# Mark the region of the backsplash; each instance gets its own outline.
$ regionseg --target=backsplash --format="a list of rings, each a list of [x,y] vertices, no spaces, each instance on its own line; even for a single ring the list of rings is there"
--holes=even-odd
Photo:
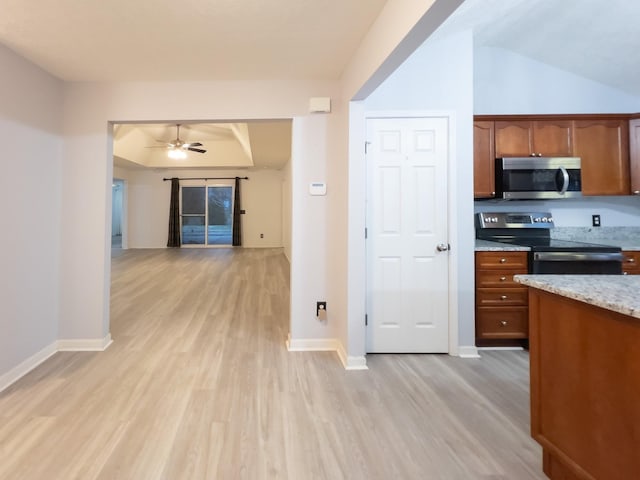
[[[551,237],[560,240],[583,241],[610,240],[610,239],[627,240],[633,240],[640,239],[640,227],[556,227],[551,230]]]
[[[576,199],[524,201],[484,200],[474,202],[474,212],[550,212],[553,216],[556,228],[561,227],[584,227],[586,233],[590,234],[594,231],[591,227],[593,213],[601,216],[601,227],[594,229],[603,231],[605,228],[630,227],[640,228],[640,196],[626,196],[619,197],[613,196],[611,197],[584,197]]]

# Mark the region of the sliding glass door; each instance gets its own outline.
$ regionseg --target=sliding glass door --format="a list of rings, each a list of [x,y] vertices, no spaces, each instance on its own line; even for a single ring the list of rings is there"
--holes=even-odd
[[[213,186],[183,186],[181,195],[182,245],[232,245],[233,219],[233,187],[226,185],[215,185]]]

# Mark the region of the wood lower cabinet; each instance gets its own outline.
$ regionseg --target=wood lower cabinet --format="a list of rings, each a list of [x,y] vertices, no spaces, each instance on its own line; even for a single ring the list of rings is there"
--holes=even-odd
[[[582,191],[583,195],[628,195],[630,191],[629,152],[629,142],[628,121],[624,119],[596,119],[592,120],[577,120],[573,122],[573,154],[581,159]]]
[[[630,156],[629,162],[630,164],[630,190],[633,195],[640,195],[640,118],[632,118],[629,122],[629,134]]]
[[[496,157],[494,147],[494,121],[478,121],[474,123],[474,198],[491,198],[495,196],[495,159]]]
[[[640,364],[639,360],[640,320],[547,292],[531,288],[530,301],[530,342],[531,436],[543,447],[543,471],[552,480],[607,480],[638,479],[640,470]]]
[[[640,251],[623,251],[623,262],[622,267],[624,275],[636,275],[640,274]]]
[[[499,252],[476,252],[475,260],[476,266],[476,306],[475,313],[476,335],[476,346],[484,346],[522,345],[528,338],[528,289],[513,281],[513,275],[527,273],[527,252],[517,252],[501,251]]]

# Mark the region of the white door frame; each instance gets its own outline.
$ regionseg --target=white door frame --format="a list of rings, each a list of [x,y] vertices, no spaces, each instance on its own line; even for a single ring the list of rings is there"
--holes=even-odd
[[[449,355],[457,356],[459,352],[458,332],[459,328],[458,307],[458,253],[457,222],[455,216],[457,209],[457,187],[455,171],[456,161],[456,135],[455,112],[438,110],[430,111],[421,110],[411,111],[403,111],[390,110],[386,111],[365,111],[362,125],[363,131],[363,136],[366,142],[366,125],[368,120],[379,118],[414,118],[441,117],[448,118],[449,144],[449,159],[447,163],[448,214],[448,237],[451,248],[448,257],[449,279],[448,284],[449,296],[448,300],[449,314]],[[365,193],[367,188],[367,181],[366,162],[364,158],[364,148],[363,146],[361,171]],[[364,263],[361,267],[366,282],[367,276],[367,259],[364,255]],[[362,212],[366,223],[366,192]],[[366,287],[362,301],[364,308],[366,308]],[[365,327],[362,331],[365,336],[362,340],[366,342],[367,329]],[[362,247],[364,250],[366,243],[363,235]]]

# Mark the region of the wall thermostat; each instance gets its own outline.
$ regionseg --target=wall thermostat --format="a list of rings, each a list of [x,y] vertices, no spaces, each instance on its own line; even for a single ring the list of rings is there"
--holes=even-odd
[[[325,182],[312,182],[309,187],[309,191],[310,195],[326,195],[326,191],[327,187]]]

